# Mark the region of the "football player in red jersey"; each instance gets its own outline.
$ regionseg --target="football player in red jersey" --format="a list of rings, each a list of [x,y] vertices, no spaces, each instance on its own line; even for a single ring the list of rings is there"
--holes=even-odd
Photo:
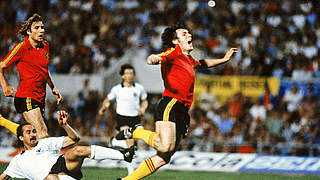
[[[48,70],[49,58],[49,43],[44,40],[44,33],[45,31],[42,17],[35,13],[33,16],[26,20],[19,31],[19,34],[25,36],[25,40],[17,44],[2,60],[0,64],[0,82],[2,89],[4,95],[8,97],[14,97],[14,101],[15,107],[18,113],[22,113],[25,120],[33,125],[37,131],[37,138],[41,139],[47,137],[48,137],[47,128],[44,122],[43,114],[44,114],[46,90],[46,85],[48,84],[57,99],[57,104],[61,104],[62,97],[58,90],[55,88]],[[4,69],[8,67],[15,62],[19,74],[20,82],[17,92],[14,87],[10,86],[7,82],[4,75]]]
[[[147,159],[130,175],[124,178],[125,180],[140,179],[149,175],[165,164],[169,163],[170,159],[177,149],[181,139],[187,136],[190,120],[188,111],[193,102],[193,98],[195,75],[195,68],[200,69],[206,69],[229,61],[233,53],[237,52],[237,48],[230,48],[223,58],[219,59],[205,59],[197,61],[189,54],[193,50],[192,39],[192,35],[186,27],[177,25],[175,26],[166,28],[161,36],[162,40],[163,46],[168,46],[167,50],[161,53],[148,56],[147,61],[148,64],[161,64],[161,71],[165,89],[162,95],[162,98],[158,104],[157,110],[155,113],[155,132],[143,129],[141,126],[122,131],[115,137],[118,139],[125,139],[127,138],[142,139],[149,145],[157,150],[157,154],[152,157]]]

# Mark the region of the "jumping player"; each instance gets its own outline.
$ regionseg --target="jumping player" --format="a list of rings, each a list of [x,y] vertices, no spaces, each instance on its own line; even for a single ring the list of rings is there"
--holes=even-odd
[[[197,61],[191,57],[190,53],[193,49],[192,40],[192,35],[186,27],[176,25],[165,29],[161,37],[163,45],[169,48],[167,50],[159,54],[153,54],[147,57],[147,64],[161,64],[161,71],[165,89],[163,93],[162,98],[158,104],[156,113],[155,114],[155,132],[143,129],[141,126],[136,126],[120,132],[116,137],[118,139],[125,139],[127,138],[142,139],[149,145],[157,150],[157,154],[152,157],[147,159],[130,175],[121,179],[128,180],[133,180],[140,179],[154,173],[157,169],[166,164],[169,163],[170,159],[177,149],[182,138],[186,137],[188,131],[190,120],[188,111],[193,101],[195,74],[194,69],[206,69],[229,61],[233,53],[237,52],[237,48],[231,48],[222,59],[205,59]]]

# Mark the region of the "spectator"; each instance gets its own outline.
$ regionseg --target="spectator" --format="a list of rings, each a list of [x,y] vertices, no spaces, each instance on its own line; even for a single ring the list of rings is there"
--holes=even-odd
[[[261,100],[257,99],[255,104],[252,107],[251,105],[250,111],[249,111],[254,120],[258,119],[258,118],[263,121],[266,119],[267,111],[263,104]]]
[[[229,132],[231,131],[234,124],[234,121],[227,111],[223,111],[222,114],[220,121],[218,121],[216,125],[221,133],[226,137],[227,137]]]
[[[300,107],[303,97],[301,93],[297,91],[299,90],[298,89],[297,86],[292,86],[290,92],[289,90],[285,93],[284,98],[284,99],[287,104],[287,110],[290,112],[296,111]]]

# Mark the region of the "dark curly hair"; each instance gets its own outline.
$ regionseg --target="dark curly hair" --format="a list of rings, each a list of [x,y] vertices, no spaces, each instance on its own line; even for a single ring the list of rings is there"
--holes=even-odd
[[[27,32],[30,28],[31,30],[31,25],[35,22],[43,22],[43,18],[38,14],[37,13],[33,14],[33,16],[29,18],[22,24],[20,30],[19,28],[18,34],[23,35],[21,36],[26,36],[28,35]]]
[[[172,47],[176,47],[175,46],[172,42],[172,40],[176,39],[177,37],[176,30],[179,29],[187,29],[190,33],[190,31],[187,27],[187,26],[181,23],[177,23],[179,24],[176,24],[172,26],[167,27],[164,31],[161,36],[162,43],[162,47],[164,51],[165,50]]]
[[[17,135],[18,145],[23,147],[23,142],[18,138],[21,136],[23,136],[23,127],[26,125],[31,125],[31,124],[27,122],[24,122],[18,126],[17,130],[16,134],[17,132]]]
[[[120,69],[120,75],[122,76],[123,75],[125,70],[128,69],[132,69],[134,74],[135,74],[135,72],[134,67],[130,64],[123,64]]]

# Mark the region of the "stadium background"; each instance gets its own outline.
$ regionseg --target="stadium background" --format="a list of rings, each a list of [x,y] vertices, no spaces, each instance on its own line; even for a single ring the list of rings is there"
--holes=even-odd
[[[158,1],[136,0],[92,0],[70,1],[48,0],[39,1],[33,0],[6,0],[0,2],[0,55],[2,59],[21,38],[16,36],[19,24],[34,12],[41,14],[46,20],[46,39],[50,42],[51,48],[50,54],[51,62],[49,67],[54,81],[64,98],[64,105],[71,113],[70,122],[81,134],[86,143],[107,145],[110,138],[115,134],[114,130],[115,124],[112,120],[115,108],[111,107],[104,117],[97,116],[98,107],[112,86],[120,81],[118,71],[121,64],[132,63],[136,69],[136,80],[144,85],[148,92],[149,107],[143,118],[144,128],[153,129],[153,114],[156,103],[160,98],[163,87],[158,66],[147,66],[145,60],[147,54],[161,52],[160,34],[165,27],[182,19],[192,30],[194,47],[192,54],[197,60],[206,57],[222,57],[229,47],[238,47],[240,50],[230,63],[197,74],[195,102],[190,112],[192,118],[190,134],[179,150],[198,152],[231,153],[254,153],[261,155],[304,157],[317,157],[320,153],[319,107],[320,83],[320,59],[319,52],[320,44],[319,1],[284,0],[280,2],[257,0],[242,1],[236,0],[217,0],[215,8],[209,7],[206,0],[171,1],[163,0]],[[48,91],[46,116],[49,133],[54,136],[62,135],[63,131],[56,126],[54,113],[57,109],[54,99]],[[15,112],[12,98],[7,98],[0,94],[0,114],[13,121],[19,122],[22,116]],[[0,147],[16,147],[15,138],[6,129],[0,128]],[[17,87],[18,77],[17,70],[13,66],[6,71],[9,83]],[[139,150],[150,150],[145,144],[139,141]],[[297,87],[297,92],[293,93],[292,87]]]

